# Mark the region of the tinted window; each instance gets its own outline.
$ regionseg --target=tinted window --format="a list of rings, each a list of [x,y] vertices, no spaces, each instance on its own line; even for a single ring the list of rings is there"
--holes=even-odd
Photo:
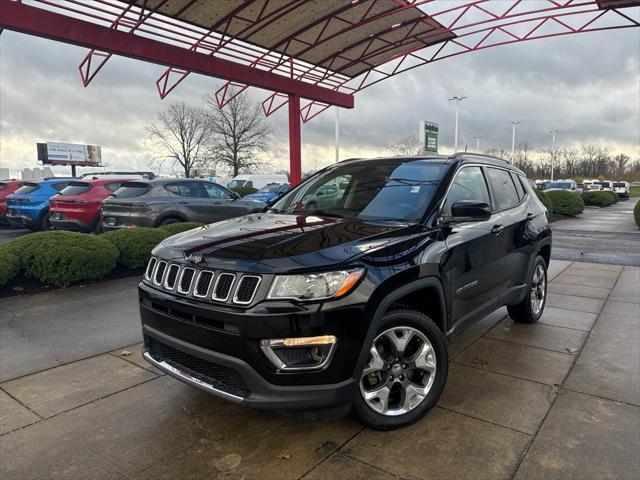
[[[494,210],[499,211],[514,207],[519,203],[519,198],[513,181],[509,172],[505,170],[493,168],[487,168],[488,179],[491,187],[496,204]]]
[[[15,190],[14,194],[20,195],[25,194],[29,194],[39,189],[39,184],[31,183],[27,183],[22,186],[16,190]]]
[[[547,189],[553,189],[551,188],[560,189],[565,189],[569,190],[572,188],[572,184],[569,182],[549,182],[547,185]]]
[[[105,184],[104,187],[106,189],[109,191],[113,192],[119,188],[121,186],[122,182],[115,182],[117,183],[113,183]]]
[[[481,167],[464,167],[457,173],[455,178],[451,185],[442,211],[443,215],[448,216],[451,214],[451,206],[456,202],[462,200],[472,200],[491,204],[487,186]]]
[[[57,183],[51,184],[51,187],[55,190],[60,191],[66,187],[71,182],[60,182],[62,183]]]
[[[90,190],[91,187],[92,186],[85,182],[74,182],[64,187],[59,193],[64,196],[79,195],[85,193]]]
[[[122,184],[120,188],[116,189],[114,192],[114,196],[118,198],[132,198],[141,196],[145,194],[149,191],[149,184],[137,182],[127,182]]]
[[[196,182],[180,182],[182,183],[177,183],[166,185],[165,189],[172,193],[176,194],[183,197],[189,197],[193,198],[196,197],[202,198],[207,196],[201,184]]]
[[[614,185],[614,187],[626,187],[626,184],[621,182],[616,182],[612,185]],[[0,188],[1,190],[1,186]]]
[[[5,189],[7,186],[7,184],[5,183],[0,183],[0,191]]]
[[[273,193],[277,192],[280,186],[277,184],[270,184],[266,186],[259,190],[259,192],[264,193]]]
[[[512,173],[513,180],[517,191],[518,196],[521,200],[524,196],[524,190],[523,186],[519,177],[519,175]]]
[[[287,194],[274,206],[275,210],[283,212],[312,214],[350,218],[377,219],[392,219],[414,221],[420,220],[428,205],[446,167],[441,164],[428,161],[397,159],[389,159],[339,165],[324,171],[304,183],[302,187]],[[341,183],[347,183],[344,190],[337,187]]]
[[[234,197],[226,190],[218,185],[211,183],[205,183],[204,187],[209,197],[209,198],[220,199],[229,199]]]

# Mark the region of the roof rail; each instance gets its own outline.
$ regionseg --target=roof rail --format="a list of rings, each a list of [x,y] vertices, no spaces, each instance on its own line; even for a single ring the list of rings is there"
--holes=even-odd
[[[511,165],[511,162],[503,158],[485,154],[478,153],[462,152],[457,152],[449,157],[450,159],[454,159],[466,157],[477,157],[495,160],[501,161]]]

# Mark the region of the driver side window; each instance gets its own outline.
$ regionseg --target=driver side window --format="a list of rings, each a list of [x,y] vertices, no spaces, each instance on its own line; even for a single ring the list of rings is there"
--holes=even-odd
[[[487,186],[481,167],[474,166],[464,167],[458,171],[451,185],[441,212],[442,216],[451,216],[451,208],[454,203],[461,200],[471,200],[491,204],[490,198]]]

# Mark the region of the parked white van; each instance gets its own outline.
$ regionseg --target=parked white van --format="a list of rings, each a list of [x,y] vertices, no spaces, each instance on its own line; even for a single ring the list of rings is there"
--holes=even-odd
[[[286,174],[240,174],[228,183],[227,187],[231,189],[240,187],[260,189],[270,184],[288,184],[289,180]]]

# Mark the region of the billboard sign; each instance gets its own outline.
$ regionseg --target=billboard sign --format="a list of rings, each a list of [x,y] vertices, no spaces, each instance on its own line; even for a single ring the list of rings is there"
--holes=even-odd
[[[420,144],[424,152],[438,153],[438,138],[439,126],[438,124],[426,121],[421,121],[419,127],[419,137]]]
[[[101,166],[101,146],[91,145],[74,144],[57,142],[37,143],[38,160],[44,164],[59,165]]]

